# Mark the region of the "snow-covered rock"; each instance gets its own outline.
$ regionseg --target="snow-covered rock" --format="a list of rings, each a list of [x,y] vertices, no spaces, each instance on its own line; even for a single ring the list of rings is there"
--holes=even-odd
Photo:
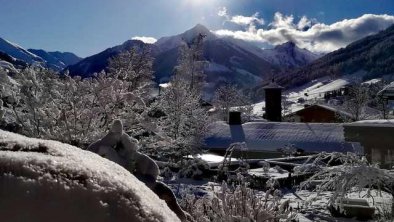
[[[124,168],[91,152],[85,151],[75,147],[58,142],[30,138],[0,130],[0,217],[9,221],[136,221],[179,221],[176,215],[169,209],[164,201],[159,199],[153,192]]]

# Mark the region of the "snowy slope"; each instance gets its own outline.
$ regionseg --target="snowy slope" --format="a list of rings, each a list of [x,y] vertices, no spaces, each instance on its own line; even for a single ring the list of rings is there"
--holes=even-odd
[[[298,47],[292,42],[288,42],[281,45],[279,45],[272,49],[268,49],[262,50],[262,57],[269,62],[284,68],[290,68],[301,67],[311,63],[315,60],[319,58],[319,56],[311,52],[306,49],[302,49]]]
[[[6,218],[8,222],[17,221],[55,221],[59,222],[74,221],[90,221],[94,222],[115,221],[166,221],[171,222],[179,220],[167,206],[164,201],[159,199],[153,192],[126,170],[118,165],[95,154],[72,146],[53,141],[33,139],[0,130],[0,218]]]
[[[189,30],[181,34],[173,36],[163,37],[159,39],[158,40],[155,44],[159,49],[162,52],[167,51],[171,49],[179,47],[182,43],[183,41],[190,42],[197,36],[200,34],[206,35],[205,39],[208,40],[213,40],[218,38],[218,37],[207,29],[207,28],[200,24],[197,24],[196,26]]]
[[[290,114],[304,108],[304,104],[299,104],[298,100],[302,98],[307,102],[305,103],[311,102],[313,103],[317,100],[324,98],[324,93],[340,89],[349,84],[362,82],[363,72],[359,72],[352,75],[347,75],[337,79],[332,79],[329,77],[323,77],[312,81],[299,87],[293,88],[286,90],[283,94],[291,104],[288,111]],[[264,112],[265,102],[263,101],[253,105],[253,114],[258,116],[262,116]]]
[[[0,51],[5,53],[15,58],[26,62],[32,64],[30,63],[39,62],[44,62],[44,60],[38,56],[28,51],[20,46],[16,44],[1,38],[0,39]]]
[[[28,49],[29,52],[33,53],[38,56],[45,60],[46,66],[53,69],[57,71],[60,71],[67,67],[67,66],[76,64],[77,63],[82,59],[75,55],[75,54],[67,52],[48,52],[44,50],[40,49]]]

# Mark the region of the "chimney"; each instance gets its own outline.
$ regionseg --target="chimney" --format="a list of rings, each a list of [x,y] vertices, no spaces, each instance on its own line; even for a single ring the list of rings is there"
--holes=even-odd
[[[229,114],[229,125],[241,125],[242,123],[241,116],[241,112],[237,111],[230,111]]]
[[[272,122],[281,122],[282,120],[282,103],[281,105],[282,99],[282,93],[283,87],[282,87],[276,83],[273,78],[271,83],[265,87],[264,86],[265,94],[265,119]]]

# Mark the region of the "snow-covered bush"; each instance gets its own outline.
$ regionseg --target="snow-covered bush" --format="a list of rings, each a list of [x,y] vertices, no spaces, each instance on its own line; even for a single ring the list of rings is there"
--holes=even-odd
[[[264,172],[264,173],[268,173],[270,169],[270,164],[266,161],[261,161],[257,164],[259,164],[259,166],[261,166]]]
[[[281,201],[282,196],[280,191],[272,189],[265,193],[248,188],[248,185],[243,178],[239,173],[240,183],[234,186],[230,186],[224,181],[219,189],[212,187],[212,195],[207,195],[203,197],[199,198],[192,194],[185,194],[181,202],[181,206],[194,217],[196,221],[206,222],[210,221],[215,222],[227,221],[231,222],[246,221],[268,222],[285,221],[292,221],[295,217],[295,213],[293,213],[288,201]]]
[[[209,169],[209,165],[203,160],[198,158],[194,158],[194,159],[187,160],[180,169],[178,173],[178,176],[182,178],[183,177],[197,179],[202,179],[204,171]]]
[[[238,158],[238,162],[239,166],[235,171],[239,173],[246,174],[250,166],[249,165],[246,160],[246,153],[248,149],[247,144],[244,142],[236,142],[238,143],[233,143],[228,147],[224,156],[223,162],[218,166],[219,172],[218,174],[219,180],[229,176],[228,170],[231,165],[231,161],[235,152],[239,155]]]
[[[339,201],[342,206],[342,201],[351,193],[358,192],[360,193],[366,191],[366,196],[374,198],[372,190],[379,190],[378,194],[382,191],[389,192],[394,197],[394,175],[387,170],[381,169],[376,165],[373,165],[368,162],[365,157],[361,157],[353,153],[341,154],[343,153],[322,153],[316,158],[311,166],[319,166],[320,169],[316,171],[315,175],[303,183],[301,185],[301,189],[307,187],[313,180],[320,180],[321,184],[316,187],[317,196],[324,191],[334,191],[330,199],[329,204],[334,204]],[[335,161],[342,164],[338,166],[330,166]],[[326,165],[322,165],[325,161]]]

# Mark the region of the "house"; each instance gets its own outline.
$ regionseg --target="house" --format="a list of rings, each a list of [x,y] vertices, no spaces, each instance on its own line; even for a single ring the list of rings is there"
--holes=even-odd
[[[208,150],[212,153],[223,155],[231,144],[237,142],[245,142],[248,149],[246,152],[248,158],[271,158],[280,157],[284,154],[280,151],[287,146],[293,146],[299,153],[304,154],[315,153],[324,151],[329,152],[363,152],[359,144],[345,141],[343,125],[334,123],[330,124],[310,123],[296,123],[274,122],[251,122],[243,124],[238,124],[234,121],[229,124],[222,121],[211,123],[208,129],[205,139],[205,144],[204,148]],[[235,157],[241,154],[237,153]]]
[[[389,113],[391,112],[394,116],[394,82],[391,82],[391,83],[382,89],[378,94],[378,96],[381,96],[386,102]]]
[[[344,124],[344,132],[345,140],[349,142],[357,142],[361,144],[364,148],[365,155],[369,162],[374,163],[380,163],[382,168],[386,168],[391,169],[394,165],[394,120],[365,120],[352,123]]]
[[[383,90],[382,90],[377,94],[388,100],[394,100],[394,82],[391,82],[390,84],[383,88]]]
[[[313,105],[307,106],[303,109],[297,111],[286,116],[285,118],[290,121],[296,122],[311,123],[338,123],[343,122],[346,120],[354,120],[352,115],[351,114],[347,112],[331,106],[319,104],[315,104]]]

